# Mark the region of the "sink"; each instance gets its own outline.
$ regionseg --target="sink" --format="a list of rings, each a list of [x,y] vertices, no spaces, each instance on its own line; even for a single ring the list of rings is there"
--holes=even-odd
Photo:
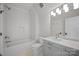
[[[57,38],[58,40],[62,40],[62,38]]]
[[[59,41],[63,40],[63,39],[59,37],[55,38],[57,37],[46,37],[49,39],[56,40],[54,41]]]
[[[59,38],[59,37],[54,40],[59,41],[65,40],[63,38]]]
[[[52,39],[56,39],[56,37],[48,37],[46,38]]]

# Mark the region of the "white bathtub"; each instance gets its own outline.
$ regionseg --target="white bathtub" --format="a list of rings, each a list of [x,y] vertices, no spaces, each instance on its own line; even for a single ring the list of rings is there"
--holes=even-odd
[[[4,53],[5,56],[30,56],[34,54],[32,53],[32,46],[35,43],[35,41],[31,41],[31,42],[24,42],[24,43],[15,44],[16,43],[12,44],[11,43],[9,45],[11,44],[11,46],[5,48]],[[15,44],[15,45],[14,44]]]

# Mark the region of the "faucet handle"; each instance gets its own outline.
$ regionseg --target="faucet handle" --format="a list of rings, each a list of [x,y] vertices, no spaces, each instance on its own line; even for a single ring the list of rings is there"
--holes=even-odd
[[[0,33],[0,36],[2,36],[2,33]]]
[[[67,33],[64,34],[67,35]]]
[[[61,35],[63,33],[60,32],[59,34]]]

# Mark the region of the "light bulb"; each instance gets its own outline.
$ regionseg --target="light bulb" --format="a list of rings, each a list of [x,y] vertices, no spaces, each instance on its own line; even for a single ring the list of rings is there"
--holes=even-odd
[[[61,11],[58,7],[56,10],[56,13],[61,14]]]
[[[68,5],[66,4],[64,5],[63,6],[63,10],[66,12],[70,11],[69,10]]]
[[[73,3],[73,9],[75,9],[79,8],[79,3]]]
[[[56,12],[55,14],[52,10],[51,12],[51,15],[56,16]]]

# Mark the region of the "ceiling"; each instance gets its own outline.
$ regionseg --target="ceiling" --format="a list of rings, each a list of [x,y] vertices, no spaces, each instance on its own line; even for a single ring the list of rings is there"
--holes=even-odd
[[[7,3],[7,6],[16,6],[17,8],[21,8],[25,10],[28,10],[35,5],[40,8],[39,3]],[[52,9],[56,7],[62,3],[43,3],[45,8],[51,9],[52,7]]]
[[[60,3],[45,3],[45,6],[49,7],[54,9],[55,8],[60,5],[62,4]]]
[[[48,9],[48,10],[56,8],[60,5],[62,5],[62,3],[43,3],[44,7],[43,5],[42,9]],[[41,5],[37,3],[33,5],[35,6],[33,7],[38,8],[42,8],[39,6]]]
[[[7,6],[15,6],[15,7],[27,10],[31,8],[33,5],[33,3],[7,3]]]

